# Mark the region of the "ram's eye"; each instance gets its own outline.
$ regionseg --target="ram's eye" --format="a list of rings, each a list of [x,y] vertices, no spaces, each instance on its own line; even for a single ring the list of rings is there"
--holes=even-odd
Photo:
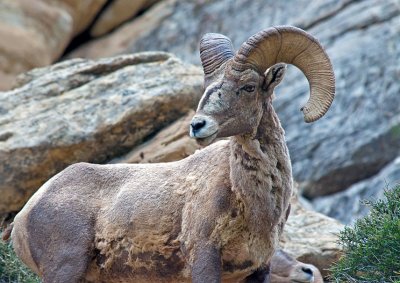
[[[255,90],[255,86],[253,85],[245,85],[242,89],[246,91],[247,92],[253,92]]]

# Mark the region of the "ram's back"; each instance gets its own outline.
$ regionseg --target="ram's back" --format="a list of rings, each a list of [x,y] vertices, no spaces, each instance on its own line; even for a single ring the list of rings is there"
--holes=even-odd
[[[146,164],[124,164],[100,165],[85,163],[78,163],[70,166],[46,182],[31,198],[15,219],[13,234],[13,242],[16,252],[27,265],[40,275],[42,266],[51,266],[50,260],[52,256],[60,257],[59,253],[63,250],[67,253],[82,253],[82,266],[89,264],[87,278],[95,281],[101,278],[123,278],[126,274],[128,282],[133,271],[140,278],[140,269],[145,274],[154,267],[166,276],[171,272],[182,274],[187,273],[180,247],[180,237],[182,230],[182,213],[186,204],[191,204],[194,198],[201,202],[199,195],[206,199],[217,175],[229,177],[229,147],[227,142],[219,142],[181,161],[168,163]],[[153,274],[154,278],[160,278],[160,274]],[[88,258],[92,260],[88,263],[84,261]]]

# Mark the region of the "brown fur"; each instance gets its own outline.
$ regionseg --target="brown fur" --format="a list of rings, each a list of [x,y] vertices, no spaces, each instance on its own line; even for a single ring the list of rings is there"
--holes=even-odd
[[[236,107],[245,113],[237,116],[251,115],[250,124],[239,122],[220,129],[227,135],[231,135],[229,127],[242,131],[243,135],[236,134],[228,141],[217,142],[178,162],[154,164],[134,164],[98,165],[83,163],[72,165],[51,179],[39,189],[16,217],[12,238],[16,254],[47,283],[76,282],[189,282],[191,277],[194,282],[239,282],[263,267],[273,254],[285,221],[292,189],[292,180],[290,162],[283,131],[271,104],[272,90],[281,80],[269,81],[269,87],[263,90],[264,76],[257,77],[251,72],[238,80],[256,79],[259,86],[253,97],[245,97]],[[235,117],[221,111],[221,115],[231,120]],[[280,71],[284,72],[284,66],[279,64]],[[208,108],[202,107],[198,113]]]
[[[323,279],[321,274],[317,268],[313,265],[300,262],[290,256],[282,250],[278,250],[272,258],[271,263],[271,272],[270,283],[295,283],[293,282],[302,283],[323,283]]]

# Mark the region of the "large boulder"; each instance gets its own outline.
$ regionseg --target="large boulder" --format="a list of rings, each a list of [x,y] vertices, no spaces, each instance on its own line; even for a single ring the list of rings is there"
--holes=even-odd
[[[396,83],[399,79],[400,69],[400,47],[398,43],[400,32],[400,7],[397,0],[380,1],[368,0],[364,1],[348,0],[309,1],[297,0],[289,4],[284,1],[242,1],[226,0],[218,1],[166,0],[154,6],[140,17],[125,25],[108,36],[92,42],[76,51],[73,56],[97,57],[118,53],[124,53],[158,49],[170,51],[191,62],[199,64],[198,45],[201,36],[207,32],[222,32],[231,38],[236,48],[251,35],[262,29],[273,25],[290,24],[302,27],[320,39],[332,60],[336,76],[337,94],[331,109],[323,119],[312,124],[305,124],[299,111],[306,101],[309,92],[307,82],[303,75],[294,68],[289,68],[288,75],[277,92],[276,108],[286,131],[289,148],[292,159],[294,175],[304,193],[310,198],[340,191],[359,181],[374,175],[398,155],[400,146],[400,84]],[[224,17],[220,15],[233,15]]]
[[[201,147],[194,139],[189,138],[189,126],[195,112],[191,109],[186,115],[165,128],[163,129],[152,138],[144,143],[136,147],[126,155],[111,161],[111,163],[153,163],[177,161],[186,157],[192,154]]]
[[[80,161],[100,163],[106,162],[129,151],[133,147],[141,143],[149,136],[184,115],[192,108],[196,106],[202,93],[203,75],[201,69],[182,62],[172,55],[165,53],[143,53],[132,55],[127,55],[93,61],[81,59],[65,61],[46,68],[36,69],[22,76],[19,80],[20,87],[12,91],[0,93],[0,161],[0,213],[12,211],[20,209],[26,200],[49,178],[70,164]]]
[[[379,174],[355,184],[346,190],[329,196],[320,197],[313,200],[313,205],[316,210],[329,216],[337,219],[346,224],[353,224],[357,218],[368,215],[369,210],[369,206],[365,205],[364,200],[371,200],[382,199],[384,196],[384,191],[391,189],[395,186],[400,184],[400,156],[391,163],[381,170]]]
[[[133,1],[125,0],[115,0],[111,2],[111,3],[98,17],[96,21],[90,30],[91,36],[96,37],[101,36],[107,33],[125,21],[133,17],[140,12],[159,0],[137,0]]]
[[[307,208],[299,201],[297,194],[294,194],[291,203],[291,213],[285,226],[281,242],[281,246],[286,252],[299,261],[315,265],[321,272],[325,278],[329,273],[329,269],[340,257],[342,253],[342,249],[338,243],[338,234],[345,226],[336,220]]]
[[[155,35],[153,39],[159,43],[159,38],[157,35],[157,29],[162,26],[164,20],[171,16],[175,12],[174,8],[176,0],[165,0],[154,5],[142,15],[123,25],[110,34],[90,41],[67,54],[67,58],[92,58],[92,59],[105,57],[118,54],[128,53],[132,53],[129,47],[146,36]],[[165,49],[164,44],[156,44],[146,49],[142,49],[142,51],[149,50],[160,50]],[[182,50],[175,54],[178,54],[187,61],[187,52]],[[192,37],[187,39],[191,41]],[[197,47],[198,42],[196,42]]]
[[[283,2],[271,0],[259,1],[212,0],[208,1],[200,0],[167,0],[159,2],[139,17],[121,27],[109,35],[97,40],[92,41],[79,48],[70,55],[76,57],[98,58],[112,54],[129,53],[138,50],[168,50],[186,60],[196,64],[200,63],[198,46],[202,35],[207,32],[222,32],[233,40],[234,46],[238,46],[253,33],[258,32],[261,28],[270,26],[276,21],[284,22],[299,14],[298,7],[307,7],[309,1],[297,0],[295,5],[288,5]]]
[[[75,0],[55,1],[37,0],[33,1],[27,0],[7,0],[0,3],[0,90],[5,90],[10,89],[13,84],[16,75],[36,67],[46,66],[52,63],[61,55],[73,36],[80,32],[89,25],[97,13],[101,8],[106,0]]]
[[[400,84],[394,83],[399,80],[400,68],[400,47],[398,43],[400,27],[400,7],[397,1],[361,1],[352,3],[339,12],[313,26],[310,30],[325,43],[335,69],[337,93],[333,105],[324,118],[312,125],[301,123],[301,117],[294,114],[305,100],[308,88],[296,72],[291,73],[281,89],[282,96],[277,100],[276,106],[285,127],[295,175],[306,195],[312,197],[328,194],[343,190],[356,182],[373,176],[399,155],[400,141]]]

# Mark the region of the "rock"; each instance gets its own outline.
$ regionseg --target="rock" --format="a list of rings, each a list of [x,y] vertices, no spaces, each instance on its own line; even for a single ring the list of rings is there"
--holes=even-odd
[[[159,0],[150,0],[152,1],[144,0],[137,0],[133,1],[127,0],[114,0],[108,8],[102,13],[94,24],[90,31],[91,36],[96,37],[101,36],[107,33],[122,23],[135,15],[142,10],[148,7]]]
[[[54,2],[43,0],[30,1],[26,0],[0,1],[0,90],[6,90],[11,88],[16,75],[36,67],[46,66],[55,61],[63,52],[65,48],[73,36],[83,30],[92,20],[95,15],[105,2],[105,0],[84,0],[54,1]]]
[[[342,190],[359,181],[373,176],[399,155],[400,139],[400,85],[395,83],[400,75],[400,45],[397,44],[400,32],[400,7],[397,1],[362,1],[353,3],[340,12],[314,26],[311,30],[329,46],[327,50],[332,59],[336,75],[336,82],[337,91],[335,100],[331,109],[324,118],[312,125],[301,123],[299,115],[293,115],[303,103],[308,89],[293,72],[288,84],[283,83],[282,94],[277,101],[276,107],[283,122],[286,132],[293,164],[293,170],[297,180],[308,197],[330,194]],[[357,17],[350,17],[356,13]]]
[[[0,91],[4,90],[11,89],[14,83],[15,77],[15,75],[13,74],[9,74],[5,72],[2,70],[0,70]]]
[[[132,53],[127,50],[128,46],[134,44],[136,40],[140,40],[144,35],[151,36],[162,23],[162,21],[172,15],[174,11],[175,0],[167,0],[156,4],[153,6],[145,13],[139,17],[135,18],[134,20],[123,25],[114,32],[99,39],[92,40],[88,43],[81,46],[67,55],[67,58],[97,58],[108,57],[107,53],[113,55],[125,53]],[[162,47],[154,45],[147,50],[160,50]],[[183,54],[183,58],[185,58],[185,54]]]
[[[313,124],[305,124],[299,111],[306,101],[309,92],[307,82],[303,75],[293,67],[289,68],[287,77],[277,91],[276,109],[286,131],[288,144],[292,160],[294,175],[305,195],[310,198],[340,191],[359,181],[372,176],[399,155],[400,141],[400,84],[396,83],[400,76],[400,46],[398,42],[400,34],[400,7],[397,0],[380,1],[368,0],[364,1],[348,0],[309,1],[298,0],[290,4],[280,1],[242,1],[224,0],[218,1],[190,0],[167,0],[155,5],[143,15],[100,40],[92,42],[76,51],[73,56],[96,57],[114,54],[159,49],[176,53],[182,58],[199,65],[198,44],[203,33],[210,32],[220,32],[230,37],[236,48],[251,35],[266,27],[274,25],[293,24],[304,28],[317,37],[326,48],[327,52],[332,59],[336,75],[336,99],[325,117]],[[225,17],[220,15],[235,15]]]
[[[329,196],[321,197],[314,199],[312,203],[316,210],[349,225],[354,224],[356,219],[367,215],[369,211],[369,207],[362,203],[363,200],[374,200],[384,198],[384,190],[392,188],[400,183],[400,157],[397,157],[394,161],[381,170],[377,175],[353,185],[346,190]]]
[[[253,33],[259,31],[260,27],[269,27],[272,23],[272,14],[288,17],[298,14],[298,9],[287,9],[283,3],[272,1],[244,1],[224,0],[220,1],[188,0],[179,1],[175,0],[166,0],[159,3],[150,8],[146,13],[121,27],[114,32],[101,39],[92,41],[76,50],[69,56],[76,57],[98,58],[112,54],[129,53],[135,50],[169,50],[184,59],[197,64],[200,63],[198,46],[201,36],[207,32],[221,32],[232,38],[234,46],[238,46]],[[299,0],[297,5],[308,4],[306,0]],[[221,17],[222,14],[235,14],[235,17]],[[263,15],[262,17],[256,15]]]
[[[293,196],[291,203],[291,213],[285,226],[281,242],[281,246],[283,250],[293,257],[302,262],[315,265],[321,272],[324,277],[329,276],[328,268],[339,259],[342,251],[341,247],[337,243],[338,239],[337,235],[344,227],[341,223],[331,218],[311,210],[305,209],[298,200],[297,194]]]
[[[62,0],[57,2],[60,8],[68,12],[71,16],[73,20],[73,35],[77,35],[90,25],[95,18],[98,13],[101,9],[106,3],[106,0]]]
[[[165,128],[158,133],[151,139],[135,148],[124,157],[115,159],[110,163],[147,163],[168,162],[180,160],[194,153],[196,150],[201,148],[201,146],[197,144],[195,140],[189,137],[189,128],[190,122],[195,112],[191,109],[186,115]]]
[[[16,74],[23,72],[32,68],[49,64],[58,56],[59,56],[66,45],[73,31],[72,18],[68,13],[53,6],[46,4],[42,1],[26,1],[18,0],[14,1],[1,1],[0,6],[0,45],[0,72],[9,78],[2,80],[1,89],[7,89],[11,87]]]
[[[49,178],[70,164],[80,161],[99,163],[106,162],[129,151],[148,137],[182,116],[196,106],[202,93],[203,75],[201,69],[184,63],[170,54],[150,52],[132,55],[120,56],[93,61],[81,59],[65,61],[46,68],[36,69],[21,77],[19,81],[20,87],[12,91],[0,93],[0,159],[7,162],[0,162],[0,214],[20,209],[26,200]]]

